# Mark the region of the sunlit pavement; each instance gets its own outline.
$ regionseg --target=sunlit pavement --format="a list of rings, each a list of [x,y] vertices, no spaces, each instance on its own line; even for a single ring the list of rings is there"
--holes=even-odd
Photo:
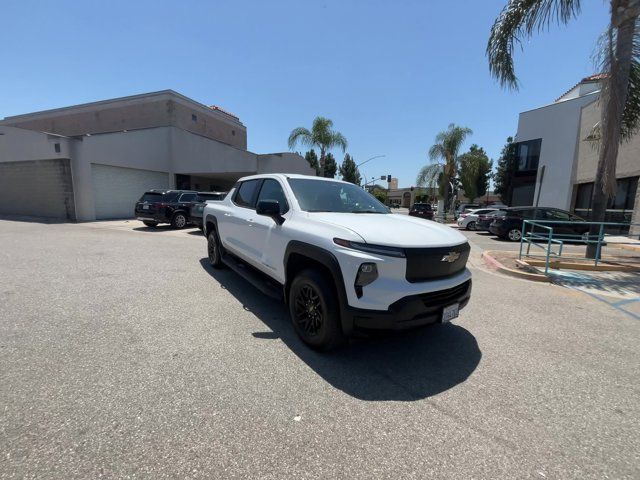
[[[472,300],[452,325],[440,325],[405,334],[358,340],[340,351],[322,355],[308,350],[294,335],[284,306],[264,297],[231,271],[213,271],[207,266],[205,240],[197,230],[148,229],[131,221],[49,225],[0,221],[0,366],[0,478],[8,478],[418,478],[640,478],[640,403],[638,397],[640,322],[621,310],[574,289],[510,278],[493,273],[480,261],[481,248],[474,243],[470,263],[474,280]]]

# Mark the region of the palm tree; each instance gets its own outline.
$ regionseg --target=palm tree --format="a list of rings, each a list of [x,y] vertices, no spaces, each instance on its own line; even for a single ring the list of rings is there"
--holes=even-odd
[[[599,148],[599,158],[592,201],[592,221],[604,221],[607,203],[616,193],[616,166],[619,144],[630,137],[637,131],[640,122],[640,29],[638,23],[640,12],[640,0],[610,0],[610,23],[604,36],[599,60],[603,74],[600,98],[601,106],[601,120],[593,137],[597,139]],[[566,24],[580,14],[581,0],[509,0],[492,27],[487,47],[490,73],[499,80],[502,86],[517,89],[518,83],[514,70],[513,57],[514,45],[548,27],[550,23]],[[596,245],[587,245],[587,256],[594,259],[596,252]],[[589,234],[597,236],[597,226],[593,225]]]
[[[344,153],[348,145],[346,138],[339,132],[332,130],[333,122],[329,119],[318,116],[313,121],[312,127],[311,131],[303,127],[299,127],[292,130],[288,140],[288,145],[290,149],[295,148],[296,144],[300,143],[305,146],[318,148],[320,151],[320,174],[324,177],[325,160],[327,152],[336,147],[340,147]]]
[[[419,173],[416,182],[418,187],[428,187],[433,188],[437,183],[445,202],[445,210],[451,205],[450,192],[450,184],[456,176],[458,168],[458,152],[468,136],[472,134],[472,130],[468,128],[450,124],[447,130],[441,132],[436,135],[435,142],[430,148],[428,154],[432,163],[422,168]]]

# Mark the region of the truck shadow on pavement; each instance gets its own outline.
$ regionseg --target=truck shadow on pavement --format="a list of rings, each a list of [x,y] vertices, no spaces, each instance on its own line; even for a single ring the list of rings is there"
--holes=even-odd
[[[281,340],[303,361],[327,382],[336,388],[355,398],[368,401],[416,401],[441,393],[465,381],[476,370],[482,355],[475,337],[467,329],[455,324],[443,325],[439,324],[403,333],[391,333],[368,338],[353,339],[350,344],[336,351],[319,353],[308,348],[296,335],[291,324],[286,306],[265,296],[232,271],[212,269],[205,257],[199,261],[203,268],[248,310],[258,317],[271,331],[255,332],[252,337],[266,341]]]

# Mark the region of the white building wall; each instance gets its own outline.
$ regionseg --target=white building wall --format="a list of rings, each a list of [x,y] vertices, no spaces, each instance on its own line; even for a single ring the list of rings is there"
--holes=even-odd
[[[259,173],[298,173],[314,175],[314,171],[303,158],[296,154],[286,153],[259,155],[171,126],[85,136],[74,138],[58,136],[19,128],[0,125],[0,162],[6,162],[66,158],[70,159],[71,170],[75,200],[76,220],[89,221],[96,219],[96,203],[92,164],[166,173],[169,178],[169,188],[175,188],[175,174],[204,175],[233,183],[238,177]],[[55,143],[60,144],[60,152],[55,152]]]
[[[70,144],[73,140],[64,137],[12,127],[0,125],[0,162],[65,158],[70,158]],[[55,144],[60,144],[60,152],[55,152]]]
[[[309,175],[316,175],[315,169],[313,169],[305,159],[299,155],[294,153],[284,152],[286,153],[282,153],[258,155],[257,173],[285,173]]]
[[[572,183],[577,155],[577,145],[579,140],[581,108],[597,99],[597,93],[592,93],[585,96],[553,104],[533,110],[521,113],[519,117],[518,129],[515,141],[519,142],[541,138],[542,139],[537,181],[534,194],[534,203],[540,188],[540,170],[542,166],[546,166],[540,194],[540,206],[554,207],[567,210],[571,207],[572,191]]]

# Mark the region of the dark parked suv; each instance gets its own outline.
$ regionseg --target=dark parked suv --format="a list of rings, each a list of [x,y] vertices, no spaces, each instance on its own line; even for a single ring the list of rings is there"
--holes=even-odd
[[[566,211],[558,209],[545,207],[514,207],[501,210],[505,214],[502,216],[496,216],[489,228],[489,231],[501,238],[507,239],[511,241],[520,241],[522,236],[522,228],[523,220],[555,221],[570,222],[577,222],[574,224],[552,224],[548,225],[553,228],[554,235],[582,235],[589,231],[589,225],[584,224],[584,219],[576,215]],[[538,229],[539,233],[546,233],[545,229]]]
[[[203,228],[203,223],[202,218],[203,214],[203,210],[207,200],[214,200],[218,201],[223,200],[226,196],[227,192],[197,192],[197,202],[192,205],[190,212],[190,222],[202,230]]]
[[[432,220],[434,219],[434,213],[430,204],[426,203],[414,203],[409,212],[409,215],[427,219]]]
[[[193,191],[175,190],[151,190],[144,193],[135,206],[135,217],[149,227],[154,227],[161,223],[170,223],[173,228],[179,229],[183,228],[189,224],[189,213],[192,205],[197,202],[197,192]]]

